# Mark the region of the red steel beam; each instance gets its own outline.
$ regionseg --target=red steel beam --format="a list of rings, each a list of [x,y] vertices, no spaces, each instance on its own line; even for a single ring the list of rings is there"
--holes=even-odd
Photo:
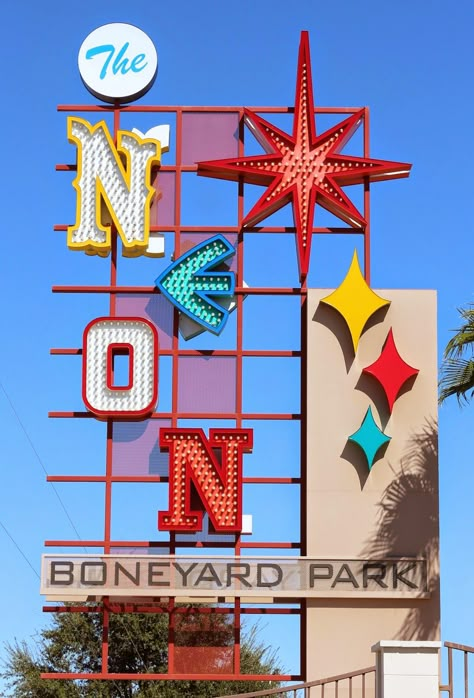
[[[171,419],[173,415],[179,419],[221,419],[228,420],[235,419],[235,413],[188,412],[186,413],[158,412],[150,415],[148,418],[161,420],[166,419]],[[301,420],[301,413],[242,413],[242,419],[249,420]],[[85,411],[52,411],[47,414],[51,418],[96,418],[92,413]]]
[[[180,231],[183,233],[195,233],[197,234],[206,233],[210,234],[214,232],[234,234],[242,233],[243,235],[252,234],[294,234],[296,229],[290,226],[284,227],[261,226],[249,227],[243,231],[237,226],[179,226],[172,224],[164,226],[156,225],[150,225],[150,232],[173,232]],[[315,234],[339,234],[343,235],[350,234],[364,235],[363,231],[359,228],[346,227],[319,227],[312,229]],[[58,232],[66,232],[71,225],[66,224],[57,224],[53,226],[53,231]]]
[[[96,293],[119,294],[152,294],[159,293],[158,289],[154,286],[122,286],[112,285],[108,286],[100,285],[91,286],[85,285],[56,285],[52,286],[52,293]],[[299,295],[303,292],[298,288],[283,287],[279,288],[265,287],[256,288],[244,287],[235,287],[235,295]]]
[[[158,112],[168,113],[172,112],[179,113],[201,112],[208,113],[221,112],[230,113],[237,113],[242,110],[242,106],[192,106],[133,105],[120,107],[122,112]],[[57,112],[110,112],[115,108],[111,105],[66,105],[57,105]],[[363,107],[326,107],[318,106],[314,108],[315,114],[349,114],[358,112]],[[264,113],[294,113],[294,106],[249,106],[248,110]]]
[[[114,614],[123,613],[151,614],[170,613],[168,607],[164,605],[147,605],[136,603],[121,602],[117,603],[109,602],[109,611]],[[261,607],[252,605],[252,607],[245,607],[241,608],[241,614],[257,615],[261,614],[270,615],[300,615],[300,608],[287,608]],[[233,615],[235,610],[231,607],[190,607],[186,605],[185,607],[176,607],[173,612],[179,615],[184,615],[188,613],[207,614]],[[102,613],[103,606],[76,605],[74,606],[43,606],[42,611],[50,613]]]
[[[191,680],[214,681],[290,681],[302,680],[300,675],[283,674],[228,674],[221,673],[217,674],[207,673],[199,674],[191,673],[187,674],[169,673],[166,674],[154,673],[66,673],[44,672],[40,675],[42,679],[55,680],[59,679],[68,680],[131,680],[135,681],[152,680]]]
[[[160,356],[171,356],[178,355],[179,357],[188,356],[198,356],[202,357],[213,356],[223,356],[234,357],[238,355],[237,350],[205,350],[159,349]],[[301,350],[243,350],[238,354],[244,357],[261,357],[265,358],[280,357],[301,357]],[[82,355],[82,348],[50,348],[50,355]]]
[[[137,476],[111,475],[111,483],[166,483],[170,480],[168,476],[147,475]],[[99,483],[106,482],[106,476],[86,475],[47,475],[47,482],[82,482]],[[300,484],[301,478],[267,477],[243,477],[243,484]]]
[[[110,541],[110,548],[170,548],[170,542],[165,540],[155,541]],[[260,541],[252,542],[242,541],[240,544],[241,548],[248,549],[256,548],[259,549],[298,549],[302,546],[300,542],[264,542]],[[48,540],[44,542],[46,547],[104,547],[105,540]],[[178,548],[183,547],[187,548],[196,547],[200,547],[199,543],[184,541],[175,541],[174,546]],[[213,548],[223,548],[222,542],[206,542],[206,547]]]

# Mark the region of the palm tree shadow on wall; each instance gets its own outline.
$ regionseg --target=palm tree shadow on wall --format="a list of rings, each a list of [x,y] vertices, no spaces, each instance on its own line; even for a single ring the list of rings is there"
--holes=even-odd
[[[411,436],[395,476],[383,493],[378,506],[378,520],[373,534],[369,539],[362,553],[363,559],[371,559],[410,556],[426,559],[428,573],[427,588],[435,605],[425,600],[414,600],[408,604],[409,608],[407,615],[396,635],[396,639],[411,640],[428,640],[437,639],[439,628],[439,614],[436,610],[439,600],[439,557],[438,492],[438,448],[437,425],[434,419],[427,419],[419,431]]]

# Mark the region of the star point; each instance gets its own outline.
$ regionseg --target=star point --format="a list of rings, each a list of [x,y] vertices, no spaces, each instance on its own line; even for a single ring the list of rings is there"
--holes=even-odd
[[[369,471],[371,470],[377,455],[381,448],[392,439],[388,436],[379,428],[374,419],[371,407],[369,406],[363,421],[360,427],[355,433],[348,437],[348,440],[356,443],[363,452],[367,461]]]
[[[302,32],[299,50],[293,128],[291,136],[250,110],[244,109],[244,122],[265,151],[265,155],[203,162],[198,162],[198,174],[201,175],[266,186],[266,190],[242,222],[242,227],[253,227],[288,203],[292,204],[297,241],[298,259],[301,278],[308,274],[315,206],[321,206],[354,228],[365,229],[366,220],[340,187],[368,181],[404,177],[408,176],[411,165],[361,157],[342,155],[340,152],[363,121],[364,109],[358,111],[320,135],[316,134],[315,116],[308,32]]]
[[[357,352],[359,340],[368,321],[378,310],[390,304],[389,300],[382,298],[371,289],[365,280],[359,265],[357,251],[354,251],[352,262],[345,278],[338,288],[326,297],[322,298],[321,302],[333,307],[345,320],[352,339],[354,353]]]
[[[378,359],[372,364],[363,369],[363,373],[373,376],[380,384],[387,398],[390,415],[392,412],[393,406],[402,388],[409,379],[418,375],[419,370],[411,366],[403,360],[399,353],[394,341],[392,329],[390,329],[382,351]]]

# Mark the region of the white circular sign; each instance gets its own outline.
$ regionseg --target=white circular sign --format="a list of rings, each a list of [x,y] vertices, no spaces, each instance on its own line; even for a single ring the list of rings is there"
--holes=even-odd
[[[111,23],[97,28],[86,37],[79,50],[78,59],[79,72],[86,87],[94,96],[108,102],[130,102],[140,97],[150,89],[156,77],[158,62],[156,49],[150,38],[140,29],[132,25],[124,23]]]

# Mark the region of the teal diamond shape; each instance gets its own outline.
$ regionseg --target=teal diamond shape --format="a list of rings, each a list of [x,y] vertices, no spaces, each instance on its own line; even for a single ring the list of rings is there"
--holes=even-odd
[[[377,425],[373,416],[371,407],[369,406],[363,421],[359,429],[349,437],[349,441],[356,443],[362,450],[367,460],[369,471],[370,471],[378,452],[382,446],[391,440],[391,437],[385,435],[381,429]]]

